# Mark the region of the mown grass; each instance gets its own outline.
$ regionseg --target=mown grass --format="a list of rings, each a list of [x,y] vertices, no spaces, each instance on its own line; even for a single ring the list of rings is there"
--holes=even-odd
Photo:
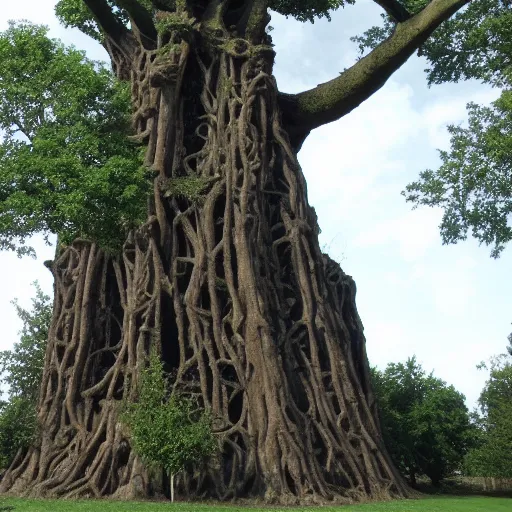
[[[0,511],[9,509],[15,512],[162,512],[234,512],[246,509],[251,512],[408,512],[512,512],[512,499],[495,497],[458,497],[428,497],[423,499],[394,501],[337,507],[322,507],[312,508],[308,507],[292,508],[267,507],[263,508],[245,507],[238,505],[223,505],[178,503],[122,502],[103,500],[74,501],[62,500],[35,500],[8,498],[0,499]]]

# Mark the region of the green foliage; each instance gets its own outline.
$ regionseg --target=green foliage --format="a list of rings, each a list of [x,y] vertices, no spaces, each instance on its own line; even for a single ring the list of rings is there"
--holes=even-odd
[[[15,397],[8,403],[3,405],[0,411],[0,468],[7,468],[19,450],[28,448],[37,435],[38,426],[37,422],[36,409],[33,402],[27,398]]]
[[[96,40],[101,42],[104,39],[102,33],[89,9],[82,0],[59,0],[55,7],[55,12],[56,16],[59,20],[66,28],[71,27],[77,28],[84,33]],[[114,0],[107,0],[107,4],[111,7],[114,14],[118,21],[127,26],[129,19],[125,12],[117,7]]]
[[[439,151],[442,163],[437,171],[427,170],[421,173],[418,181],[408,185],[403,193],[408,201],[416,205],[440,206],[445,211],[440,229],[443,243],[455,243],[466,239],[468,231],[481,243],[493,246],[491,256],[497,258],[512,238],[510,215],[512,211],[512,94],[512,60],[512,12],[509,1],[501,0],[481,0],[470,4],[439,27],[422,48],[420,54],[425,55],[429,62],[428,77],[429,83],[457,82],[462,79],[478,79],[495,86],[504,87],[501,97],[489,107],[468,104],[468,128],[449,126],[451,141],[451,151]]]
[[[314,19],[325,17],[330,19],[330,12],[339,8],[347,4],[353,4],[355,0],[270,0],[269,7],[275,11],[286,16],[291,16],[302,22],[308,21],[314,23]],[[58,0],[55,10],[57,17],[64,26],[77,28],[94,39],[102,41],[102,34],[93,16],[82,0]],[[125,10],[119,7],[119,3],[114,0],[106,0],[117,19],[126,26],[128,25],[128,17]],[[153,3],[149,0],[139,0],[140,3],[150,11]],[[161,0],[159,4],[164,4],[167,2]],[[172,8],[172,2],[169,2],[169,7]]]
[[[482,444],[468,453],[466,457],[464,466],[465,472],[469,476],[481,476],[503,478],[512,478],[512,404],[501,404],[494,412],[495,417],[500,418],[492,427],[485,431],[483,442]]]
[[[47,28],[19,22],[0,35],[0,128],[5,132],[0,144],[0,248],[27,251],[25,240],[35,233],[58,234],[62,243],[68,243],[77,236],[94,240],[107,250],[114,251],[123,243],[127,230],[137,225],[145,218],[146,198],[151,186],[141,163],[141,150],[127,141],[129,125],[130,97],[127,85],[119,83],[106,68],[85,58],[84,53],[64,46],[58,41],[47,38]]]
[[[163,371],[163,365],[156,351],[151,351],[149,363],[142,375],[138,400],[125,405],[122,418],[129,428],[134,449],[147,464],[161,466],[171,475],[183,470],[188,464],[196,464],[212,455],[217,445],[212,432],[210,415],[200,409],[193,399],[183,396],[169,395],[167,381]]]
[[[512,210],[512,90],[503,92],[500,98],[489,107],[483,107],[472,103],[468,105],[469,119],[469,127],[449,126],[451,137],[451,151],[440,151],[442,165],[437,171],[427,170],[421,173],[419,181],[409,184],[403,193],[407,200],[416,205],[441,206],[445,213],[440,227],[443,243],[454,243],[466,239],[469,229],[476,239],[487,245],[493,245],[492,256],[498,258],[506,243],[512,239],[512,228],[509,223]]]
[[[372,50],[390,36],[394,30],[396,26],[395,20],[385,13],[381,13],[382,22],[382,26],[373,26],[361,35],[354,36],[350,38],[351,41],[358,43],[358,47],[361,55],[365,54],[368,50]],[[403,0],[399,2],[412,14],[415,14],[422,10],[429,2],[431,0]]]
[[[19,342],[15,343],[13,349],[0,352],[0,382],[8,386],[10,396],[25,399],[35,403],[38,397],[43,368],[49,328],[52,315],[52,303],[49,296],[45,295],[37,282],[34,282],[36,294],[32,301],[32,310],[24,310],[15,299],[13,303],[19,317],[23,323]]]
[[[484,364],[481,367],[490,371],[490,375],[482,392],[479,399],[479,403],[483,414],[488,416],[495,409],[502,404],[512,404],[512,358],[507,353],[502,355],[492,358],[488,366]]]
[[[512,51],[512,13],[509,0],[480,0],[476,2],[471,2],[466,8],[456,13],[453,17],[438,28],[431,39],[423,47],[422,54],[426,56],[429,62],[428,77],[430,83],[454,82],[474,78],[499,86],[512,83],[512,62],[510,58]]]
[[[346,4],[353,4],[355,0],[302,0],[298,1],[294,0],[271,0],[269,3],[269,7],[277,12],[286,16],[291,16],[302,22],[310,21],[310,22],[314,23],[315,18],[320,18],[325,17],[330,20],[330,11],[336,10]]]
[[[490,375],[482,392],[479,399],[481,414],[479,421],[481,428],[481,437],[479,446],[469,452],[465,461],[465,469],[468,474],[474,476],[486,476],[502,478],[512,478],[512,355],[507,354],[492,358],[488,369],[486,365],[481,365],[482,368],[490,370]]]
[[[9,386],[9,401],[2,404],[0,408],[0,469],[8,466],[19,449],[26,449],[37,435],[37,427],[36,406],[43,369],[49,327],[52,314],[52,305],[49,297],[43,293],[37,282],[33,284],[36,290],[36,295],[32,300],[32,310],[26,310],[19,306],[18,301],[13,301],[19,317],[23,323],[19,342],[15,343],[13,349],[0,352],[0,382]]]
[[[212,179],[202,177],[190,176],[180,177],[168,180],[164,196],[167,197],[173,196],[185,198],[194,204],[200,202],[203,197],[203,193]]]
[[[389,364],[383,372],[372,368],[373,386],[377,399],[384,439],[390,453],[401,472],[408,475],[413,485],[417,475],[425,474],[436,484],[459,467],[472,439],[473,433],[463,395],[441,380],[431,374],[427,375],[414,357],[409,359],[405,363]]]

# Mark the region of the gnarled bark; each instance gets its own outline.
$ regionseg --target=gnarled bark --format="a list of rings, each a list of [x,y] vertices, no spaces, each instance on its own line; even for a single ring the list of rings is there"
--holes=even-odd
[[[35,495],[76,496],[144,496],[162,489],[159,479],[149,474],[134,454],[118,416],[120,400],[135,396],[138,377],[151,344],[157,346],[168,369],[175,372],[174,390],[197,395],[213,415],[220,455],[200,469],[177,475],[177,490],[184,496],[225,498],[263,495],[280,501],[373,498],[408,495],[407,489],[390,462],[381,439],[370,385],[363,330],[355,305],[355,283],[319,247],[317,217],[307,201],[306,185],[294,150],[281,121],[276,84],[272,75],[273,51],[263,30],[255,41],[254,28],[262,11],[244,12],[232,32],[219,23],[227,14],[220,1],[217,8],[204,10],[201,26],[194,23],[188,10],[158,15],[169,20],[169,32],[160,34],[155,49],[142,36],[130,62],[116,54],[119,76],[131,75],[136,139],[147,145],[146,163],[156,174],[147,223],[129,237],[120,256],[108,256],[93,243],[78,241],[63,250],[52,266],[55,277],[55,305],[39,406],[42,431],[40,443],[14,462],[1,484],[0,490]]]

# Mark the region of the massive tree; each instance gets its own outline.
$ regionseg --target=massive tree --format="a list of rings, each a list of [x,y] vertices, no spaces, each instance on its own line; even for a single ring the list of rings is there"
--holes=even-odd
[[[177,480],[178,491],[190,496],[264,496],[284,501],[292,497],[315,500],[399,496],[409,493],[386,453],[379,430],[369,376],[362,325],[355,306],[355,283],[319,248],[316,214],[308,202],[305,182],[296,155],[310,130],[343,117],[380,88],[434,30],[469,0],[433,0],[414,15],[396,0],[376,0],[398,24],[392,34],[367,56],[330,81],[296,95],[280,92],[272,75],[274,52],[268,32],[269,9],[310,22],[343,4],[337,0],[174,0],[60,0],[56,9],[62,20],[99,40],[109,52],[116,77],[130,83],[133,112],[131,141],[145,148],[144,165],[154,177],[145,223],[128,231],[122,248],[105,250],[99,240],[85,236],[90,223],[77,226],[75,241],[59,247],[54,261],[48,263],[55,277],[55,301],[39,401],[40,443],[16,459],[1,483],[0,490],[47,495],[135,496],[157,491],[161,483],[138,460],[118,419],[118,404],[123,398],[134,399],[150,347],[155,346],[172,375],[174,391],[197,396],[212,414],[219,455],[205,467],[185,471]],[[91,223],[106,214],[96,207]]]

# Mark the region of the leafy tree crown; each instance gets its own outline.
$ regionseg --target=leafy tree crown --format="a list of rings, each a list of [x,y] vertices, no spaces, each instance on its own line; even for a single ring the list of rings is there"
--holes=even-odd
[[[70,243],[76,236],[99,242],[105,249],[115,251],[122,243],[128,230],[145,218],[146,197],[150,187],[146,172],[141,163],[142,151],[126,139],[129,131],[130,97],[127,85],[118,82],[104,65],[87,60],[84,53],[48,37],[47,28],[23,22],[17,24],[11,23],[8,29],[0,34],[0,128],[3,132],[0,143],[0,248],[27,252],[26,240],[35,233],[58,234],[62,243]]]

